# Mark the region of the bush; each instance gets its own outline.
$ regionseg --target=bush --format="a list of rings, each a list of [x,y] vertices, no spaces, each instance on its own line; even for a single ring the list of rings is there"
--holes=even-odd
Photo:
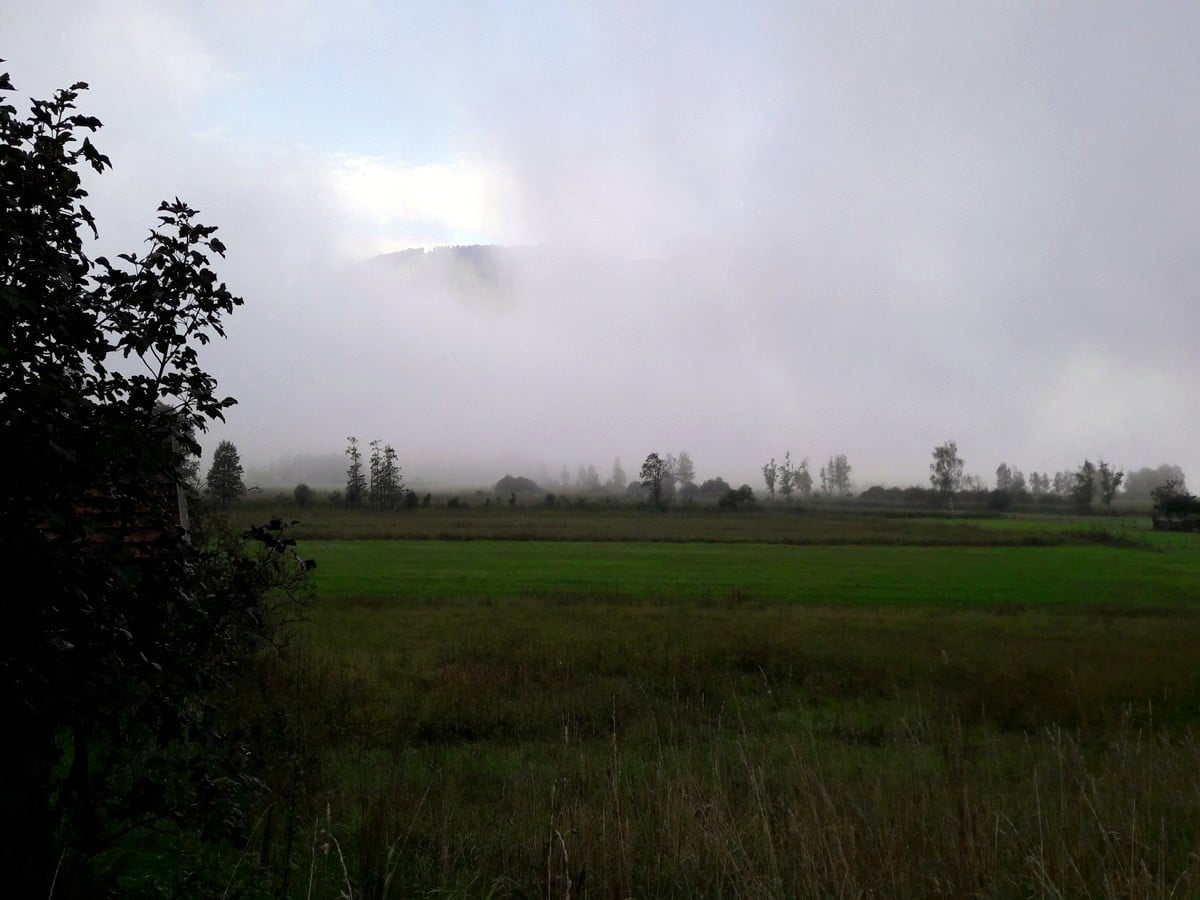
[[[750,509],[756,506],[756,499],[749,485],[744,484],[736,489],[730,489],[718,502],[718,507],[723,510],[730,511],[737,511]]]
[[[993,489],[988,496],[988,508],[993,511],[1002,512],[1008,511],[1013,506],[1013,496],[1010,491],[1002,489]]]
[[[302,509],[306,508],[313,502],[314,492],[307,484],[301,483],[294,488],[293,497],[297,506]]]
[[[223,317],[240,304],[208,265],[225,247],[179,199],[161,204],[145,253],[90,260],[82,248],[82,231],[96,230],[77,169],[87,165],[100,173],[111,164],[84,135],[100,127],[97,119],[73,113],[81,83],[34,104],[28,121],[0,96],[0,477],[0,543],[8,564],[0,605],[1,720],[7,733],[0,743],[0,819],[11,827],[0,848],[7,897],[113,896],[151,852],[183,871],[245,825],[240,804],[253,780],[254,760],[228,739],[221,715],[229,686],[245,661],[277,643],[284,605],[309,568],[297,559],[280,522],[239,535],[195,516],[189,536],[179,497],[187,488],[184,464],[200,450],[194,436],[235,402],[215,395],[216,381],[199,367],[196,347],[224,332]],[[216,484],[237,491],[241,465],[227,446]],[[192,862],[166,856],[172,833],[177,847],[192,847]],[[14,90],[6,74],[0,74],[0,91]],[[145,895],[167,886],[144,882]]]

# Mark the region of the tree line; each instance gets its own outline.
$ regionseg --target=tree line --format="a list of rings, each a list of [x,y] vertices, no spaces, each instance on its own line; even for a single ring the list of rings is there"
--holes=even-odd
[[[996,470],[995,488],[991,492],[992,507],[1006,507],[1014,499],[1029,498],[1035,500],[1047,496],[1070,499],[1080,510],[1089,511],[1097,500],[1109,510],[1125,478],[1125,472],[1114,468],[1102,459],[1097,465],[1086,458],[1075,471],[1058,471],[1052,479],[1047,473],[1031,472],[1027,482],[1021,470],[1001,461]],[[959,455],[956,441],[949,440],[933,448],[929,478],[931,486],[949,507],[953,507],[954,496],[963,492],[982,493],[986,490],[977,480],[974,484],[964,475],[965,463]]]
[[[394,446],[374,439],[369,443],[370,454],[365,472],[363,466],[363,458],[356,436],[347,437],[348,444],[345,453],[350,462],[346,472],[346,485],[344,501],[350,507],[366,505],[373,509],[392,510],[404,505],[417,506],[417,496],[405,486]]]

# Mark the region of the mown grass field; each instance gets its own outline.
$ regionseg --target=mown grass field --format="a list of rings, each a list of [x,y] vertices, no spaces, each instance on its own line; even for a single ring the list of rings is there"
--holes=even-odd
[[[592,601],[670,604],[679,601],[749,605],[754,603],[886,607],[897,605],[1010,612],[1047,607],[1092,611],[1190,608],[1197,600],[1196,585],[1200,583],[1200,554],[1084,544],[1047,547],[813,546],[788,545],[479,541],[403,541],[303,542],[301,551],[319,561],[315,583],[332,604],[343,598],[450,603],[538,598],[567,602]]]
[[[1132,521],[951,520],[787,513],[746,516],[559,510],[492,511],[420,511],[402,524],[407,540],[302,540],[300,550],[316,559],[319,595],[286,666],[261,670],[243,715],[278,742],[275,801],[252,842],[294,896],[930,896],[1200,896],[1200,540],[1150,534]],[[435,534],[453,522],[466,523],[452,540],[415,540],[422,527]],[[495,540],[507,528],[521,540]]]

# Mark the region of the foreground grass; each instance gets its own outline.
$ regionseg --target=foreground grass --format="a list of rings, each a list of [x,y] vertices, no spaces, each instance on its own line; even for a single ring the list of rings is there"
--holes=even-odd
[[[669,896],[1189,896],[1200,889],[1194,875],[1200,843],[1200,752],[1193,732],[1200,709],[1200,675],[1194,663],[1200,618],[1190,613],[1080,616],[1045,612],[1014,615],[926,608],[838,609],[767,603],[734,608],[524,600],[440,607],[414,602],[343,601],[316,611],[291,669],[260,673],[273,695],[295,700],[272,710],[294,742],[277,777],[280,804],[294,803],[307,827],[292,840],[292,868],[315,881],[315,896],[337,896],[349,883],[356,895]],[[333,840],[343,849],[342,859],[320,849]],[[286,841],[275,828],[276,860]]]
[[[304,542],[301,549],[318,559],[321,595],[288,666],[259,670],[242,712],[247,724],[275,742],[272,801],[246,843],[253,862],[273,873],[277,892],[304,897],[462,896],[579,897],[672,896],[1200,896],[1200,669],[1195,662],[1200,630],[1196,551],[1073,540],[1045,546],[828,546],[530,541]]]

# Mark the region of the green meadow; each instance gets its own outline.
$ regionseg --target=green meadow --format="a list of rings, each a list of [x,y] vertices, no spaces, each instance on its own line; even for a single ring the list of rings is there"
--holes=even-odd
[[[720,602],[883,607],[941,607],[953,609],[991,609],[1001,612],[1048,608],[1091,611],[1192,608],[1200,578],[1200,554],[1098,545],[1037,547],[823,546],[617,542],[478,541],[311,541],[301,544],[302,552],[320,561],[315,580],[321,595],[336,604],[342,598],[451,603],[540,598],[566,602],[593,601],[663,604]]]
[[[351,539],[302,538],[298,549],[315,559],[317,596],[284,664],[258,669],[241,714],[247,726],[274,747],[270,802],[247,845],[283,893],[311,897],[1186,896],[1200,895],[1200,543],[1190,535],[1151,534],[1140,520],[950,519],[772,511],[751,514],[495,508],[485,511],[418,510],[387,517],[363,513]],[[309,535],[348,529],[345,511],[316,511],[298,528]]]

